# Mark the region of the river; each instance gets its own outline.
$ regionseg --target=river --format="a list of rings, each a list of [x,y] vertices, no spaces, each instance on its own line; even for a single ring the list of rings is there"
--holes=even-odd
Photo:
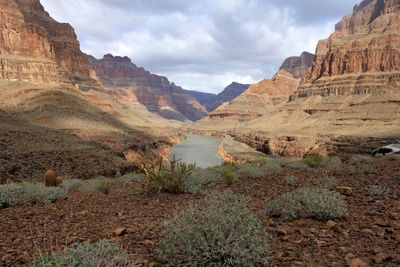
[[[187,138],[180,143],[173,146],[169,159],[173,159],[173,155],[175,155],[176,159],[180,159],[186,163],[196,163],[197,166],[204,168],[216,166],[224,163],[218,154],[218,147],[221,141],[221,138],[215,137],[209,137],[194,135],[188,135]]]

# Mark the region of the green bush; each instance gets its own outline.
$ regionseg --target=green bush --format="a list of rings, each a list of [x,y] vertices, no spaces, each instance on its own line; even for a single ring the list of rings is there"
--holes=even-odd
[[[313,218],[321,220],[325,220],[346,217],[348,212],[346,204],[343,199],[343,198],[339,193],[320,188],[301,188],[292,192],[286,193],[272,200],[267,207],[267,211],[270,216],[280,217],[285,220],[292,220],[300,218]]]
[[[49,254],[40,254],[35,260],[30,263],[30,267],[43,267],[47,266],[66,267],[76,267],[80,266],[85,267],[97,267],[120,266],[135,266],[129,258],[129,255],[118,246],[113,244],[106,240],[102,240],[92,244],[84,243],[80,243],[61,252],[53,252]]]
[[[161,158],[156,164],[151,163],[147,163],[144,167],[146,175],[148,190],[158,192],[163,191],[168,193],[179,194],[188,193],[189,180],[192,174],[196,167],[196,164],[187,164],[178,160],[174,159],[169,162],[169,166],[164,165]]]
[[[322,167],[327,170],[330,174],[336,175],[341,171],[342,167],[342,161],[339,157],[335,156],[331,157],[327,157],[323,159],[322,163]]]
[[[308,167],[313,168],[319,167],[321,166],[323,161],[323,157],[319,155],[309,155],[311,156],[306,156],[303,160],[303,161]]]
[[[288,185],[292,186],[296,184],[298,180],[298,177],[297,177],[293,175],[289,175],[291,176],[287,176],[285,179]]]
[[[382,185],[371,185],[373,186],[369,186],[368,191],[369,195],[375,197],[377,197],[383,199],[387,199],[390,195],[391,191],[390,188],[387,187]]]
[[[236,180],[235,173],[236,169],[237,171],[237,167],[232,163],[225,163],[223,166],[223,176],[225,181],[228,186],[232,185],[235,181]]]
[[[23,188],[20,185],[16,184],[6,184],[4,185],[0,185],[0,208],[5,208],[13,205],[17,203],[20,197],[23,192]]]
[[[351,156],[351,162],[358,164],[371,164],[373,163],[373,159],[369,156],[361,155],[356,154],[358,155],[355,155]]]
[[[165,226],[164,237],[157,246],[157,250],[159,258],[166,266],[260,266],[266,264],[267,246],[267,237],[261,222],[257,217],[247,206],[247,202],[231,192],[227,191],[222,193],[215,192],[207,195],[203,203],[199,206],[193,206],[176,217]]]
[[[103,177],[96,177],[98,178],[82,181],[77,188],[80,192],[82,192],[88,196],[91,196],[97,194],[107,194],[110,192],[111,186],[112,184],[110,179]]]
[[[337,186],[337,181],[335,177],[330,176],[326,176],[322,178],[321,178],[319,182],[319,187],[322,188],[330,190],[335,190]]]
[[[113,180],[113,182],[118,183],[125,185],[131,184],[135,182],[140,182],[144,180],[145,176],[144,174],[138,173],[129,173],[127,174],[126,174]]]
[[[58,200],[62,200],[67,198],[68,196],[67,192],[64,188],[60,187],[47,187],[41,183],[30,183],[26,182],[21,184],[23,189],[23,193],[21,197],[26,201],[30,202],[32,204],[40,203],[49,204],[56,202]]]

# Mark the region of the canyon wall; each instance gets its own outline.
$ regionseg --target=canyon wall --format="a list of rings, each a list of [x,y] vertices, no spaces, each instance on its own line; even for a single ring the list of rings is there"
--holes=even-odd
[[[336,25],[335,32],[327,39],[320,41],[317,46],[315,63],[303,81],[301,86],[291,99],[316,95],[323,96],[332,96],[358,94],[377,94],[385,92],[398,92],[400,85],[400,0],[365,0],[354,8],[353,14],[345,17]]]
[[[63,23],[59,23],[50,17],[38,0],[0,0],[0,77],[9,80],[36,81],[50,83],[69,82],[72,80],[89,80],[89,72],[87,66],[87,60],[84,54],[80,50],[80,46],[73,28],[69,24]]]
[[[181,121],[190,120],[195,121],[203,117],[208,112],[196,99],[188,94],[187,91],[171,82],[165,77],[153,74],[142,68],[138,67],[127,57],[113,56],[109,54],[98,60],[92,56],[88,56],[91,69],[95,72],[97,77],[109,93],[124,101],[133,102],[138,102],[147,107],[149,111],[157,113],[166,118]]]

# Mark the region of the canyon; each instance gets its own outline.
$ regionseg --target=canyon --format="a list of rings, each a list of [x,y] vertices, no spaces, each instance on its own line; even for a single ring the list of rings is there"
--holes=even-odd
[[[134,64],[130,58],[108,54],[99,59],[83,53],[74,30],[69,24],[56,22],[44,9],[39,0],[0,0],[0,139],[0,177],[7,180],[38,179],[45,169],[52,168],[84,178],[100,174],[105,175],[132,169],[147,150],[154,155],[165,154],[169,147],[180,140],[182,133],[189,132],[207,135],[229,136],[267,154],[299,157],[309,154],[334,154],[348,152],[367,152],[380,144],[398,138],[400,131],[400,39],[398,29],[400,25],[399,0],[365,0],[355,7],[352,14],[343,18],[329,38],[319,41],[315,55],[304,51],[300,56],[287,58],[273,77],[250,85],[233,82],[218,95],[187,90],[170,81],[167,77],[154,74]],[[94,168],[78,168],[75,166],[92,166],[97,161]],[[23,164],[28,156],[33,165]]]
[[[335,31],[328,39],[322,40],[317,45],[315,59],[311,60],[313,56],[303,53],[303,61],[292,57],[286,60],[275,77],[252,86],[236,99],[212,112],[193,126],[188,127],[190,131],[212,134],[229,134],[259,149],[265,148],[270,153],[278,155],[293,155],[300,156],[312,153],[324,154],[346,152],[366,152],[370,146],[379,146],[379,142],[391,142],[400,134],[400,97],[399,66],[400,36],[398,31],[400,23],[400,1],[365,0],[355,7],[352,14],[343,18],[335,27]],[[282,71],[292,71],[291,76],[282,75]],[[293,81],[298,76],[297,84]],[[224,127],[219,126],[224,122]],[[265,92],[259,89],[264,88]]]

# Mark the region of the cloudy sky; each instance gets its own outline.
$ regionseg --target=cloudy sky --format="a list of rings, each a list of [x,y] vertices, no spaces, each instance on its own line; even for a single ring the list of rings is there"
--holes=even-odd
[[[40,0],[46,9],[57,21],[70,23],[75,29],[81,42],[82,51],[100,58],[107,53],[130,57],[134,63],[154,73],[167,76],[171,80],[187,89],[209,92],[218,92],[231,82],[253,83],[264,78],[270,78],[277,70],[285,58],[307,51],[314,52],[318,40],[327,37],[334,30],[334,25],[343,16],[352,12],[352,8],[359,0],[199,0]]]

